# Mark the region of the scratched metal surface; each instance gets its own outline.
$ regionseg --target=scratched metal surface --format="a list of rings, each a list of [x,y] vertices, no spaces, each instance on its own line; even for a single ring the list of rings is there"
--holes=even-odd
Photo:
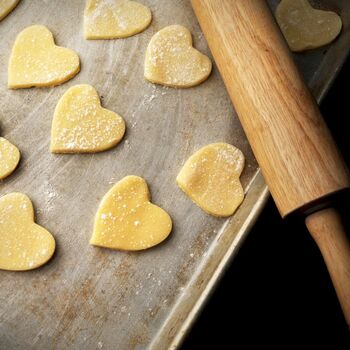
[[[216,68],[208,81],[196,88],[185,90],[168,89],[147,83],[143,78],[143,61],[145,49],[152,35],[164,26],[176,23],[185,25],[193,33],[195,46],[204,53],[210,54],[188,1],[142,0],[152,9],[154,16],[152,24],[145,32],[125,40],[105,41],[84,41],[82,34],[83,0],[59,1],[22,0],[18,7],[0,23],[0,134],[21,148],[22,160],[16,172],[0,184],[0,195],[19,190],[29,195],[36,209],[36,221],[53,233],[57,242],[57,252],[49,264],[37,270],[24,273],[0,272],[0,349],[163,349],[177,347],[210,291],[237,250],[260,211],[269,194]],[[101,198],[115,182],[129,174],[141,175],[149,183],[154,202],[168,211],[175,223],[171,238],[159,246],[144,252],[135,253],[119,252],[91,247],[88,243],[92,230],[94,215]],[[94,155],[53,155],[49,153],[50,130],[53,112],[58,99],[69,87],[79,83],[91,83],[101,95],[104,107],[114,110],[125,118],[128,131],[123,142],[112,150]],[[175,178],[184,161],[196,150],[207,143],[224,141],[237,145],[244,153],[248,162],[241,179],[248,195],[235,215],[229,220],[211,218],[195,206],[175,185]],[[75,78],[59,87],[11,91],[6,88],[8,59],[15,37],[22,29],[31,24],[45,24],[54,34],[57,44],[74,49],[81,58],[82,70]],[[318,98],[322,96],[344,59],[349,45],[348,22],[339,40],[328,48],[298,56],[297,61]],[[349,1],[324,1],[344,14],[349,14]],[[270,1],[273,7],[277,1]]]

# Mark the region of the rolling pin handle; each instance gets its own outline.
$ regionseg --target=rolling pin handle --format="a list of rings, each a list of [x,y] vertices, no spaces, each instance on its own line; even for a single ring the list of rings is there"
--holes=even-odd
[[[309,215],[305,221],[307,227],[311,235],[317,244],[321,252],[327,267],[338,297],[341,306],[348,326],[350,330],[350,243],[346,233],[339,213],[333,208],[327,208]]]
[[[287,45],[279,29],[265,0],[190,0],[242,125],[271,193],[280,212],[283,217],[305,208],[320,209],[316,212],[310,212],[306,219],[306,225],[320,248],[330,273],[347,321],[350,325],[350,246],[339,216],[334,209],[313,206],[320,204],[324,205],[324,200],[336,193],[350,188],[350,180],[349,171],[315,102],[293,60]]]

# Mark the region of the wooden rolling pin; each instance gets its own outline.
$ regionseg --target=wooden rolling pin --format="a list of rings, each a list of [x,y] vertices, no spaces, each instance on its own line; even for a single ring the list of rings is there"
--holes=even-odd
[[[271,193],[282,217],[295,212],[301,212],[305,214],[308,229],[318,245],[322,253],[334,285],[348,325],[350,326],[350,244],[338,214],[333,207],[332,200],[336,194],[350,187],[349,172],[320,113],[319,109],[294,63],[286,43],[267,5],[265,0],[192,0],[192,5],[240,120]]]

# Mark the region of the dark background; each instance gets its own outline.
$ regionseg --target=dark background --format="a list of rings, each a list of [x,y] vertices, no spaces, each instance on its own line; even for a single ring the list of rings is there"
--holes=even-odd
[[[333,349],[350,349],[350,336],[326,268],[317,247],[301,221],[295,220],[282,221],[271,198],[266,207],[210,299],[182,346],[181,350],[206,349],[237,349],[250,347],[257,348],[276,346],[282,349],[291,345],[302,348],[306,345]],[[321,105],[321,110],[349,166],[350,164],[350,150],[349,146],[350,130],[349,126],[350,116],[350,57]],[[350,197],[342,203],[343,211],[350,217]]]

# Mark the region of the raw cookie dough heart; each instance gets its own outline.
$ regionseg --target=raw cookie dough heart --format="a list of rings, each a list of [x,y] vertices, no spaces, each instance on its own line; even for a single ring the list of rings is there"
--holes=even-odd
[[[5,178],[11,174],[16,168],[19,162],[20,158],[20,153],[17,147],[16,147],[7,140],[4,138],[0,137],[0,180],[1,180]]]
[[[123,38],[131,36],[141,32],[147,28],[151,22],[152,18],[152,14],[149,8],[135,1],[121,0],[87,0],[84,16],[84,31],[86,39],[110,39]]]
[[[0,0],[0,21],[4,18],[16,7],[20,0]]]
[[[181,25],[172,25],[162,29],[152,37],[147,49],[146,53],[144,73],[145,78],[151,82],[167,86],[181,88],[188,88],[199,84],[207,79],[211,72],[212,64],[209,58],[192,47],[192,39],[190,31]]]
[[[170,217],[164,210],[150,202],[150,194],[145,180],[136,176],[127,176],[113,186],[109,192],[103,198],[96,215],[94,231],[89,244],[113,249],[124,250],[141,250],[149,248],[158,244],[167,238],[172,229],[172,222]]]
[[[215,216],[224,217],[232,215],[244,199],[244,193],[239,178],[244,166],[244,157],[241,151],[232,145],[224,143],[214,143],[201,148],[188,159],[178,175],[176,181],[180,188],[201,208],[208,213]]]
[[[118,144],[122,138],[125,132],[125,123],[122,117],[111,111],[101,107],[100,99],[95,89],[89,85],[84,84],[71,87],[61,98],[56,107],[53,119],[51,135],[51,145],[50,150],[54,153],[87,153],[104,151]]]
[[[286,39],[291,50],[296,52],[319,47],[327,44],[333,41],[340,33],[342,26],[341,18],[334,12],[318,10],[313,8],[307,0],[282,0],[278,6],[276,12],[276,19]]]
[[[44,26],[40,25],[33,25],[23,30],[17,37],[13,47],[9,63],[8,74],[8,87],[13,89],[20,88],[52,86],[58,85],[74,77],[80,71],[80,64],[78,55],[72,50],[55,45],[52,33]]]
[[[52,235],[46,230],[34,222],[34,212],[32,204],[29,198],[25,195],[21,193],[10,193],[0,198],[0,269],[16,271],[22,271],[34,269],[46,263],[52,256],[55,250],[55,241]]]

